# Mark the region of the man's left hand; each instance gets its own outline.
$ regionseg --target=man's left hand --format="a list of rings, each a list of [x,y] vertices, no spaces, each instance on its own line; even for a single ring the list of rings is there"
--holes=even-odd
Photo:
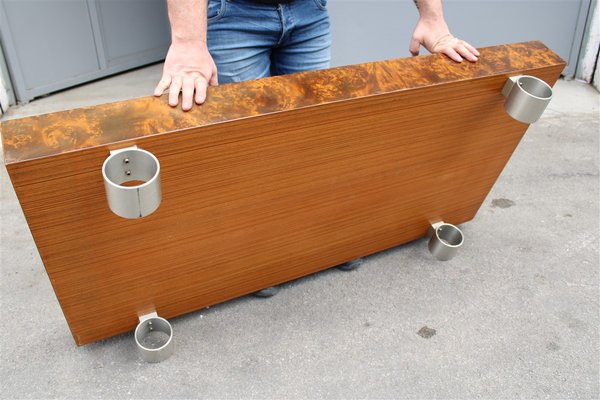
[[[423,45],[426,49],[432,53],[442,53],[446,55],[456,62],[462,62],[464,58],[472,62],[476,62],[480,53],[472,46],[468,43],[453,36],[450,32],[446,22],[442,19],[434,19],[420,18],[413,33],[409,50],[413,56],[419,55],[420,46]]]

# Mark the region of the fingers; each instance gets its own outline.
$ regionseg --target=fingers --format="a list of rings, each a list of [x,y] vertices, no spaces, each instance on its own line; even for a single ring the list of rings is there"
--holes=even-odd
[[[471,52],[463,43],[460,42],[455,45],[455,49],[460,55],[468,60],[469,61],[474,62],[478,61],[476,55]]]
[[[169,94],[168,101],[170,106],[175,107],[179,104],[179,93],[182,92],[182,110],[189,111],[192,107],[194,102],[197,104],[203,104],[206,100],[209,83],[205,78],[201,76],[196,78],[188,76],[182,78],[178,76],[173,78],[169,90]],[[212,76],[210,81],[210,85],[219,85],[216,76]]]
[[[442,47],[441,52],[449,57],[453,60],[460,63],[464,60],[463,59],[459,53],[452,47],[451,46],[447,46],[443,48]]]
[[[193,77],[180,77],[178,76],[173,78],[169,90],[169,94],[168,101],[170,106],[175,107],[179,104],[179,93],[182,92],[182,110],[189,111],[192,107],[194,102],[197,104],[203,104],[206,100],[209,83],[205,78],[201,76],[194,79]],[[218,85],[217,77],[214,74],[210,81],[210,85]]]
[[[215,70],[211,78],[210,77],[209,85],[214,86],[218,86],[218,75],[216,71],[217,70]]]
[[[180,92],[182,88],[183,83],[181,77],[176,76],[172,81],[169,90],[169,98],[168,96],[170,106],[174,107],[178,105],[179,95]]]
[[[457,62],[462,62],[463,59],[466,59],[471,62],[476,62],[480,53],[472,46],[466,42],[462,40],[456,38],[452,38],[449,40],[447,40],[438,44],[439,49],[438,51],[445,54],[453,60]]]
[[[208,85],[206,81],[207,80],[202,77],[200,77],[195,79],[195,100],[196,104],[202,104],[205,102],[206,98],[207,87]]]
[[[154,91],[154,96],[161,96],[163,93],[169,86],[171,82],[171,76],[169,75],[163,75],[161,79],[157,85]]]
[[[212,72],[212,76],[210,77],[209,84],[212,86],[217,86],[218,84],[218,73],[216,65],[213,60]]]
[[[477,58],[480,54],[475,48],[468,43],[463,40],[456,39],[456,44],[455,42],[454,48],[459,54],[468,60],[472,62],[476,62],[478,58]]]
[[[187,111],[191,109],[192,107],[195,88],[195,84],[194,77],[187,76],[183,78],[182,93],[182,110]]]
[[[411,39],[411,42],[409,48],[410,53],[414,56],[418,56],[420,51],[420,41],[413,36]]]
[[[474,47],[468,43],[464,41],[462,41],[462,44],[472,53],[478,57],[480,56],[480,54],[478,50]]]
[[[454,61],[459,63],[463,61],[463,59],[456,49],[458,41],[459,40],[455,38],[449,33],[444,34],[446,35],[441,36],[433,46],[431,46],[431,53],[443,53]]]

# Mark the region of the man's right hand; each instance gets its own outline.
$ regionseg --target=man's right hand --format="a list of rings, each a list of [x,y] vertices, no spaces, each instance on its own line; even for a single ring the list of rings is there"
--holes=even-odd
[[[208,85],[214,86],[218,85],[217,68],[204,41],[173,41],[170,47],[164,64],[162,77],[154,91],[154,96],[161,96],[165,90],[169,88],[169,105],[173,107],[177,106],[179,102],[179,93],[182,92],[182,108],[185,112],[191,109],[194,101],[197,105],[205,102]]]

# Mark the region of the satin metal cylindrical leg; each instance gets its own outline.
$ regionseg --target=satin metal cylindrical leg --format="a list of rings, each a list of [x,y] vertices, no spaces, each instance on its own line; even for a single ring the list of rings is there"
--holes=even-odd
[[[163,361],[170,357],[174,353],[173,330],[171,325],[166,319],[159,317],[155,312],[146,316],[140,317],[140,321],[135,330],[134,336],[137,347],[141,357],[147,362],[151,363],[155,363]],[[161,332],[167,335],[168,339],[160,346],[155,348],[145,345],[144,342],[148,335],[150,335],[152,331]]]
[[[102,169],[106,194],[109,207],[116,215],[130,219],[144,217],[151,214],[159,207],[161,200],[160,171],[160,164],[158,160],[151,152],[135,147],[112,151],[110,156],[105,160]]]
[[[546,82],[536,77],[523,75],[525,76],[521,76],[509,77],[501,93],[506,97],[505,104],[505,110],[511,117],[521,122],[530,124],[537,121],[542,115],[552,98],[553,93],[552,89]]]
[[[461,230],[454,225],[442,222],[437,222],[439,223],[432,224],[429,233],[429,238],[428,247],[431,254],[437,259],[441,261],[446,261],[452,259],[456,254],[458,250],[462,245],[464,241],[464,236]]]

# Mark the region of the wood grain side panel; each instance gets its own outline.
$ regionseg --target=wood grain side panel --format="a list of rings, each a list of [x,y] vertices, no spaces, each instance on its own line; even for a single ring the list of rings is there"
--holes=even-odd
[[[565,63],[539,41],[483,48],[480,62],[456,64],[440,55],[385,61],[214,87],[206,104],[187,113],[166,106],[165,99],[145,98],[3,122],[1,126],[7,168],[58,299],[77,343],[84,344],[135,328],[138,313],[155,309],[167,319],[422,237],[430,220],[440,218],[458,225],[473,218],[528,127],[506,116],[500,91],[508,76],[525,73],[539,77],[553,86]],[[100,168],[110,149],[134,144],[153,152],[162,164],[163,203],[157,212],[140,220],[123,220],[110,212],[106,203]]]
[[[506,115],[500,90],[506,78],[494,77],[328,104],[206,126],[193,130],[145,137],[134,142],[157,155],[162,164],[163,203],[157,212],[140,220],[123,220],[110,212],[105,202],[100,167],[111,146],[101,146],[83,151],[7,165],[37,245],[68,323],[78,344],[84,344],[133,329],[140,310],[156,308],[159,313],[168,318],[214,304],[422,237],[426,232],[429,218],[439,217],[456,224],[472,219],[527,128]],[[532,72],[553,84],[562,67],[554,66]]]

